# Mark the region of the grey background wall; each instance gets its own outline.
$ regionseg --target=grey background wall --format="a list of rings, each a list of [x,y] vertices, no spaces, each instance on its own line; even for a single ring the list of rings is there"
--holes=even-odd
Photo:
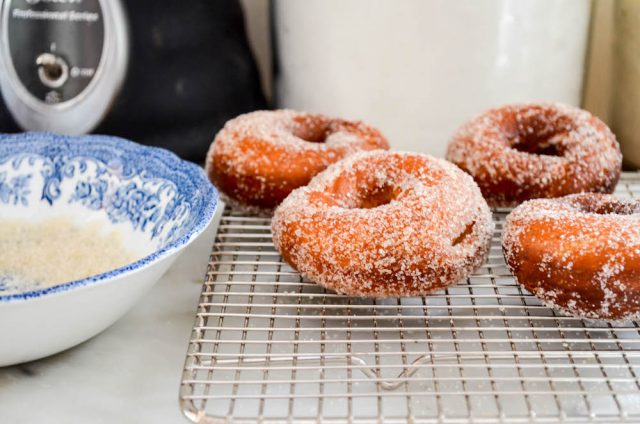
[[[586,74],[585,89],[583,95],[583,107],[595,114],[609,124],[610,118],[611,94],[612,86],[613,36],[614,0],[593,0],[591,31],[590,50],[586,68]]]
[[[263,89],[268,99],[272,97],[271,76],[271,44],[269,30],[270,25],[269,8],[269,0],[240,0],[244,10],[249,41],[260,70]]]

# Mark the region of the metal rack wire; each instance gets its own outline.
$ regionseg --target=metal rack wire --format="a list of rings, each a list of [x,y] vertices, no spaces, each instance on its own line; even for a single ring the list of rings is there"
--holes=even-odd
[[[280,422],[378,423],[609,422],[640,422],[640,328],[637,323],[615,324],[592,322],[565,316],[546,307],[516,283],[506,267],[499,244],[507,209],[494,212],[497,224],[488,262],[466,281],[425,298],[371,300],[341,297],[301,278],[273,249],[268,219],[241,216],[227,208],[222,218],[213,248],[188,350],[179,397],[184,414],[195,422],[271,423]],[[640,174],[626,173],[615,191],[621,197],[640,197]]]

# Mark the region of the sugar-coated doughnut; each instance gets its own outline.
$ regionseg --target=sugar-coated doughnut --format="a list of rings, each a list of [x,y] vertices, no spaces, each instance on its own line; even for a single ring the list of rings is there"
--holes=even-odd
[[[380,150],[355,154],[331,166],[313,178],[307,186],[294,190],[276,210],[272,222],[274,244],[284,259],[304,276],[339,293],[363,297],[390,297],[424,295],[463,279],[485,260],[493,228],[492,216],[488,207],[472,178],[447,161],[416,153],[387,152]]]
[[[518,207],[507,217],[503,238],[503,248],[506,261],[518,282],[548,305],[574,316],[594,319],[623,320],[640,318],[640,201],[623,201],[606,194],[585,193],[554,199],[539,199],[526,202]]]
[[[332,163],[350,154],[363,150],[388,149],[390,145],[378,130],[361,122],[330,118],[322,115],[297,112],[289,110],[259,111],[241,115],[227,123],[214,139],[207,156],[206,169],[210,179],[231,202],[254,212],[263,212],[273,209],[294,189],[308,183],[311,178]]]
[[[619,146],[614,135],[604,123],[586,111],[560,104],[517,104],[489,110],[462,126],[454,136],[448,147],[447,158],[473,176],[490,206],[514,206],[531,198],[552,198],[580,192],[593,192],[612,193],[620,176],[622,160]]]

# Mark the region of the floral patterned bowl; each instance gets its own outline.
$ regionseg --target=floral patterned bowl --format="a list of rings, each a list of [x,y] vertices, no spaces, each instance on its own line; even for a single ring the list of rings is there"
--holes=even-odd
[[[45,133],[0,135],[0,219],[33,219],[52,216],[66,216],[76,221],[97,220],[122,235],[125,246],[134,246],[142,258],[128,265],[94,276],[49,287],[37,285],[21,286],[0,271],[0,366],[41,358],[73,346],[99,333],[118,319],[159,279],[185,247],[211,223],[219,196],[200,168],[163,149],[142,146],[119,138],[103,136],[66,137]]]

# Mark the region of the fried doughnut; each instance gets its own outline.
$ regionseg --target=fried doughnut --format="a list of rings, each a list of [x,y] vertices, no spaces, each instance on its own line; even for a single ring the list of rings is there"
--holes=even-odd
[[[272,221],[273,241],[282,258],[304,276],[341,294],[364,297],[390,297],[424,295],[452,284],[466,277],[485,260],[493,228],[491,213],[474,180],[449,162],[418,153],[387,152],[380,150],[355,154],[333,165],[312,179],[309,185],[293,191],[276,210]]]
[[[557,104],[519,104],[490,110],[473,119],[459,129],[448,146],[447,159],[454,163],[473,176],[490,206],[514,206],[531,198],[552,198],[580,192],[593,192],[612,193],[620,176],[622,157],[615,136],[604,123],[584,110]]]
[[[322,115],[302,113],[288,110],[259,111],[241,115],[227,123],[217,135],[207,155],[206,170],[211,180],[231,203],[254,212],[267,211],[274,208],[294,189],[308,183],[311,178],[329,165],[350,154],[363,150],[388,149],[390,145],[378,130],[360,122],[329,118]]]
[[[518,207],[507,217],[503,240],[503,248],[506,261],[518,282],[548,305],[560,310],[569,315],[593,319],[624,320],[640,318],[640,201],[621,201],[608,194],[584,193],[555,199],[539,199],[526,202]]]

